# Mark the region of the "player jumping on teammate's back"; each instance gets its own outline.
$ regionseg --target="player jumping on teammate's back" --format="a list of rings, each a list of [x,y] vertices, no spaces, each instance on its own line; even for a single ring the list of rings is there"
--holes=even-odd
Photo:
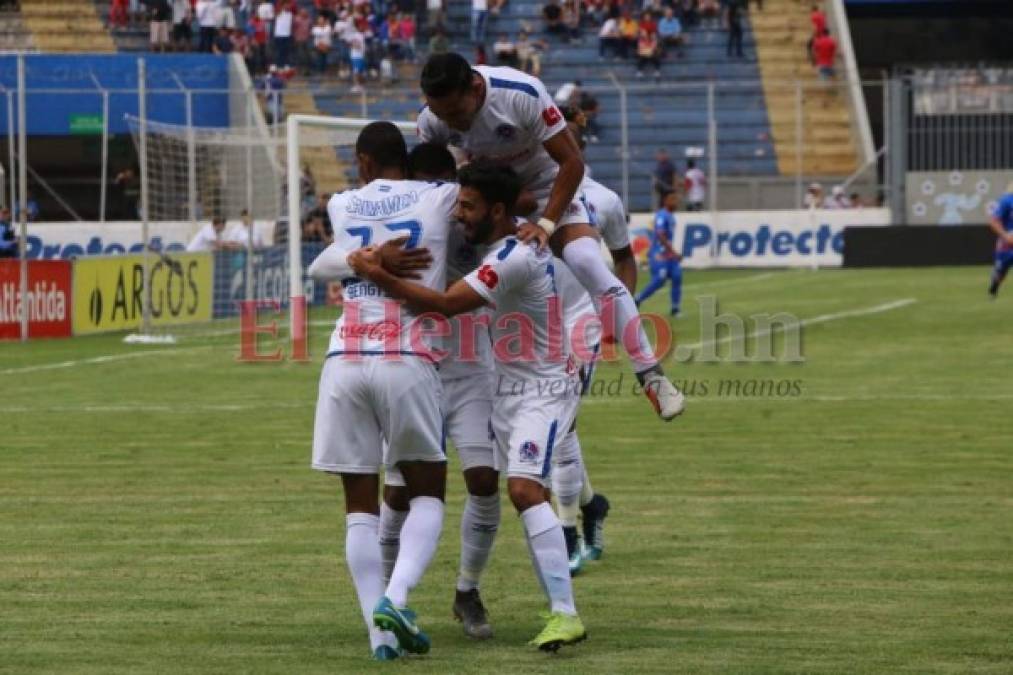
[[[997,241],[994,267],[990,281],[989,294],[994,298],[996,297],[1000,286],[1013,264],[1013,183],[1009,183],[1006,194],[1001,197],[996,206],[990,221],[991,228],[997,236]]]
[[[612,306],[600,312],[616,321],[605,329],[621,340],[635,363],[634,370],[654,408],[665,421],[675,418],[684,409],[684,396],[666,379],[640,322],[637,309],[627,289],[605,265],[587,207],[579,189],[584,173],[584,162],[560,112],[540,81],[512,68],[473,67],[459,53],[433,54],[423,69],[420,83],[428,105],[417,118],[420,140],[445,143],[463,155],[463,160],[487,159],[511,166],[519,175],[524,186],[539,199],[539,224],[526,223],[519,228],[518,237],[522,242],[537,240],[540,246],[551,245],[553,252],[563,260],[597,304]]]
[[[506,469],[509,496],[522,519],[532,561],[541,586],[549,601],[551,613],[543,630],[531,642],[542,650],[551,650],[586,639],[586,633],[575,606],[567,562],[565,542],[560,522],[545,497],[552,466],[551,460],[557,435],[570,427],[579,401],[574,355],[559,355],[549,346],[553,307],[557,307],[555,278],[558,261],[549,254],[519,241],[512,212],[522,185],[510,168],[477,162],[462,169],[456,216],[464,225],[466,239],[473,244],[490,245],[490,252],[478,268],[444,292],[402,280],[386,271],[374,251],[358,250],[348,257],[358,275],[370,279],[393,296],[402,298],[415,310],[451,316],[489,306],[494,313],[489,329],[494,342],[515,336],[512,321],[501,318],[525,316],[530,323],[531,348],[522,359],[496,359],[495,364],[498,379],[492,416],[497,465]]]
[[[313,469],[341,475],[346,507],[346,559],[369,632],[374,658],[386,661],[399,655],[395,645],[405,652],[429,652],[430,642],[407,605],[409,591],[419,583],[436,550],[442,527],[447,464],[442,445],[441,384],[432,359],[433,345],[412,332],[414,315],[405,307],[396,308],[398,330],[391,336],[388,321],[389,299],[368,279],[349,279],[343,286],[344,311],[333,333],[320,381],[313,440]],[[354,147],[363,188],[333,196],[328,206],[337,245],[349,249],[399,240],[409,248],[420,247],[443,253],[458,188],[404,180],[407,151],[401,132],[390,122],[374,122],[363,128]],[[378,530],[379,465],[398,468],[405,480],[410,506],[401,532],[399,552],[389,582],[384,586]],[[446,265],[438,263],[417,273],[423,288],[445,288]]]

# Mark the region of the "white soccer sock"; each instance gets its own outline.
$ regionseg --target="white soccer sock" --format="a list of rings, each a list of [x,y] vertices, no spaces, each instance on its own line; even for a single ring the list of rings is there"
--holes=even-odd
[[[552,484],[552,491],[557,501],[559,518],[563,527],[576,527],[579,513],[578,497],[580,496],[584,473],[580,447],[576,432],[571,431],[556,445],[553,457]]]
[[[419,583],[437,548],[442,528],[444,512],[444,503],[439,499],[432,497],[416,497],[410,500],[410,509],[401,532],[399,554],[386,593],[387,597],[398,607],[406,607],[408,592]]]
[[[383,644],[396,648],[397,644],[395,636],[391,633],[380,630],[374,626],[372,617],[373,609],[384,593],[384,585],[381,577],[380,554],[378,539],[378,517],[372,514],[357,512],[346,514],[346,534],[345,551],[346,561],[355,587],[363,617],[369,632],[370,645],[372,650]]]
[[[624,343],[624,331],[632,322],[637,322],[636,344],[638,353],[630,355],[635,373],[641,373],[657,365],[657,360],[642,324],[639,319],[639,313],[634,300],[620,280],[607,267],[602,257],[599,243],[591,237],[582,237],[568,243],[563,249],[562,256],[569,268],[594,301],[596,309],[601,312],[602,297],[608,295],[613,305],[615,326],[605,326],[605,332],[614,336],[617,342]]]
[[[594,492],[587,471],[586,463],[583,463],[583,478],[579,501],[581,507],[585,506],[590,503],[594,495]]]
[[[380,509],[379,526],[379,539],[382,561],[384,585],[388,583],[392,573],[398,554],[400,543],[400,535],[402,527],[408,515],[408,511],[401,511],[393,509],[383,502]]]
[[[521,513],[528,541],[533,564],[549,600],[552,612],[561,612],[571,615],[576,615],[566,546],[560,522],[550,505],[546,502],[530,508]]]
[[[490,496],[468,495],[461,521],[461,555],[459,573],[456,590],[464,592],[478,588],[481,575],[487,564],[496,536],[500,520],[500,498],[498,493]]]

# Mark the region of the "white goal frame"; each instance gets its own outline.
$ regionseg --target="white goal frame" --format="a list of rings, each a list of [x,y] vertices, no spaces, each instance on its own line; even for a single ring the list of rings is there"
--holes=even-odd
[[[301,251],[301,196],[300,192],[301,160],[300,126],[307,126],[337,130],[359,130],[375,120],[370,119],[298,114],[289,114],[286,119],[286,140],[287,202],[288,226],[290,302],[289,313],[290,339],[296,341],[305,339],[306,315],[306,301],[303,283],[303,271]],[[413,122],[392,121],[404,134],[415,133],[416,126]]]

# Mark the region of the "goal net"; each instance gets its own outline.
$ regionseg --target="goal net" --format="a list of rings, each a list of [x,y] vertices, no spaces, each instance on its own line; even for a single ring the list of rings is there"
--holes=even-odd
[[[325,245],[308,217],[326,202],[327,196],[356,184],[353,146],[361,129],[373,120],[292,114],[274,135],[263,125],[209,128],[151,122],[132,117],[127,118],[138,151],[141,179],[147,190],[147,212],[141,215],[146,229],[145,268],[177,268],[181,249],[216,216],[225,219],[224,239],[230,241],[227,248],[213,252],[212,319],[236,318],[241,301],[263,301],[288,310],[292,338],[304,335],[306,305],[325,302],[328,293],[305,276],[305,269]],[[147,294],[141,335],[158,336],[181,328],[151,317]],[[413,123],[396,123],[407,136],[415,130]],[[146,276],[152,294],[157,294],[156,279]]]

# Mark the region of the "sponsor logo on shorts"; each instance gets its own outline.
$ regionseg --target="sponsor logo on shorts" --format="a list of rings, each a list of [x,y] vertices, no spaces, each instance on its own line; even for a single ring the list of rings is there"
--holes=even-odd
[[[400,332],[400,324],[396,321],[378,321],[380,322],[353,324],[343,324],[338,331],[340,339],[363,338],[370,340],[382,340],[398,336]]]
[[[519,458],[521,462],[536,464],[539,463],[540,450],[538,445],[532,441],[526,441],[521,444],[519,451]]]

